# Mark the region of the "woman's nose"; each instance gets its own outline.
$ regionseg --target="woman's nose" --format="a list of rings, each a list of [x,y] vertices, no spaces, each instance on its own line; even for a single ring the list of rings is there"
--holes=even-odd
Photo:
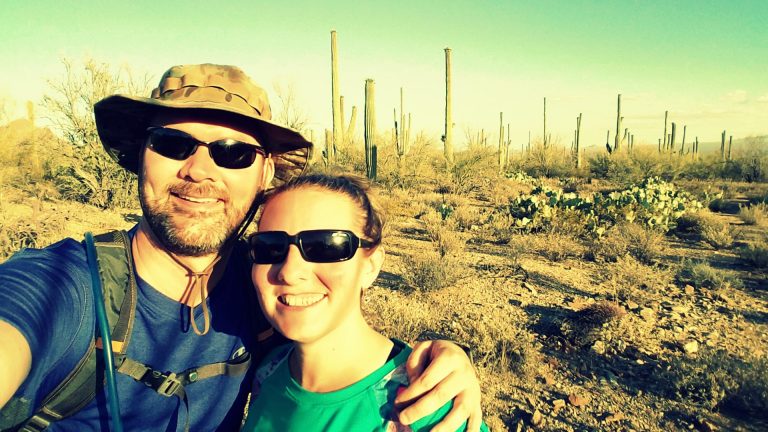
[[[305,261],[296,245],[290,245],[285,259],[278,270],[277,277],[280,281],[288,285],[294,285],[302,282],[308,279],[308,275],[311,270],[311,264]]]

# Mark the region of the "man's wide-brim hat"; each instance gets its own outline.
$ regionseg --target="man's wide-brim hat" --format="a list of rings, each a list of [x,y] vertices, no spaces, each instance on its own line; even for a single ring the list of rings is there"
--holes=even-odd
[[[224,65],[203,64],[171,67],[163,76],[149,98],[125,95],[111,95],[93,105],[97,129],[103,145],[109,155],[127,170],[138,173],[140,154],[153,118],[158,114],[169,111],[177,111],[234,125],[252,133],[272,156],[275,164],[275,183],[285,182],[301,174],[305,169],[312,150],[312,144],[296,131],[271,122],[271,111],[265,90],[257,85],[238,67]]]

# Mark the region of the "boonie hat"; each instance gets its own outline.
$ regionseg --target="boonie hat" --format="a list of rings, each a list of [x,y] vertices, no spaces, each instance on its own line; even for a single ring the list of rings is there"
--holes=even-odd
[[[271,122],[271,111],[266,91],[255,83],[238,67],[226,65],[201,64],[174,66],[167,70],[149,98],[119,94],[106,97],[93,106],[98,134],[107,153],[123,167],[131,172],[138,173],[139,157],[147,135],[146,131],[155,115],[166,110],[183,110],[192,114],[224,119],[253,132],[259,141],[272,156],[275,166],[274,184],[285,182],[301,174],[306,167],[312,150],[312,143],[308,141],[298,132]]]

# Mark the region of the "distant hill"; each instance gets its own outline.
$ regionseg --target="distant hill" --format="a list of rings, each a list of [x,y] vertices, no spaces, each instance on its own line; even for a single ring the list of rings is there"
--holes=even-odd
[[[734,139],[732,145],[732,152],[741,152],[749,148],[761,147],[764,150],[768,151],[768,135],[763,135],[761,136],[756,136]],[[703,142],[699,141],[699,153],[702,154],[711,153],[720,151],[721,142],[719,141]],[[728,137],[726,137],[725,147],[727,152],[728,144]],[[689,148],[690,141],[686,140],[686,149]],[[680,143],[679,140],[676,144],[679,150]]]

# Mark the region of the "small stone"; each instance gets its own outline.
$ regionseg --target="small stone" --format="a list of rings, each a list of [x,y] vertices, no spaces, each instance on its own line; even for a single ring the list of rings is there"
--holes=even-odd
[[[582,395],[572,394],[568,396],[568,400],[573,406],[581,408],[582,407],[586,406],[590,401],[590,397],[587,395]]]
[[[690,311],[690,307],[689,306],[681,305],[676,305],[672,307],[672,311],[682,314],[685,314],[689,312]]]
[[[555,385],[555,381],[553,376],[550,374],[548,373],[544,375],[544,381],[547,386],[551,386]]]
[[[601,355],[605,354],[606,350],[606,347],[604,342],[598,340],[593,344],[592,349],[596,354]]]
[[[553,406],[553,410],[555,414],[557,413],[566,406],[566,401],[562,399],[557,399],[552,402]]]
[[[655,313],[652,309],[648,308],[644,308],[640,311],[640,315],[644,320],[649,321],[653,321],[655,318]]]
[[[701,431],[702,432],[715,432],[717,431],[717,427],[712,423],[705,419],[699,419],[697,420],[696,425],[697,430]]]
[[[691,285],[687,284],[684,288],[684,292],[685,294],[690,296],[695,294],[695,288]]]
[[[699,349],[699,344],[697,341],[693,340],[693,341],[688,342],[683,345],[683,349],[686,353],[691,354],[697,353]]]
[[[534,410],[534,411],[531,418],[531,424],[534,426],[539,426],[541,425],[543,421],[543,417],[540,411],[537,409],[538,410]]]
[[[603,420],[604,423],[612,423],[620,421],[625,419],[625,415],[624,414],[620,412],[612,413],[608,412],[610,413],[606,413],[606,415]]]
[[[639,307],[639,306],[636,302],[630,301],[627,302],[627,307],[628,309],[633,311],[638,309]]]

